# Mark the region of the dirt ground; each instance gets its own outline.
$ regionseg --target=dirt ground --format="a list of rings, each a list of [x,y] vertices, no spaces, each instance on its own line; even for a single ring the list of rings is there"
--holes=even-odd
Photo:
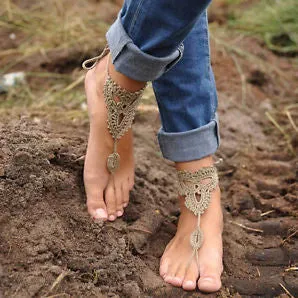
[[[1,109],[0,136],[0,297],[172,297],[277,297],[298,296],[298,222],[297,151],[298,137],[293,132],[287,140],[265,115],[268,111],[276,116],[279,122],[287,127],[287,118],[280,112],[297,98],[296,90],[298,75],[291,67],[291,58],[279,57],[266,50],[260,42],[251,38],[238,39],[231,34],[230,39],[236,42],[224,46],[221,39],[212,38],[213,66],[218,86],[221,146],[215,157],[218,163],[222,192],[222,205],[225,219],[224,236],[224,263],[223,286],[219,293],[206,295],[197,291],[188,293],[165,284],[158,274],[159,260],[167,243],[174,236],[179,213],[176,197],[176,177],[172,162],[162,160],[155,135],[159,126],[158,113],[155,105],[141,105],[134,123],[136,168],[136,180],[125,215],[113,223],[100,224],[92,222],[87,214],[82,176],[88,132],[88,121],[84,118],[76,121],[64,120],[64,109]],[[243,56],[231,49],[235,45],[247,49],[265,62]],[[70,71],[76,67],[77,54],[70,56],[66,62]],[[146,102],[152,102],[152,91],[146,92]],[[59,65],[60,53],[50,65]]]

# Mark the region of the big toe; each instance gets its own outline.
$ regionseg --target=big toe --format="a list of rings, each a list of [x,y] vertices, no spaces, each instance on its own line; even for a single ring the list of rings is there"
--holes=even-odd
[[[107,218],[107,211],[103,208],[97,208],[96,210],[95,208],[94,215],[94,219],[99,220],[106,220]]]
[[[212,248],[208,249],[208,254],[206,254],[206,246],[204,251],[203,249],[200,256],[201,260],[205,260],[200,263],[200,277],[198,281],[198,287],[201,291],[206,292],[214,292],[218,291],[221,287],[221,275],[223,271],[222,257],[221,253],[220,253],[215,250],[213,252]],[[213,254],[209,255],[210,251]],[[208,263],[205,263],[206,260],[208,260]]]
[[[102,195],[92,195],[87,193],[87,203],[88,213],[96,220],[105,220],[107,219],[107,215],[106,206],[104,202],[103,197]]]
[[[221,281],[220,276],[201,276],[198,282],[198,287],[201,291],[206,292],[214,292],[218,291],[221,287]]]

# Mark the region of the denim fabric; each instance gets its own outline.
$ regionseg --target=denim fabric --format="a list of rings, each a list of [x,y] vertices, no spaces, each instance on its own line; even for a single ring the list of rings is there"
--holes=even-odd
[[[210,63],[210,56],[207,12],[205,11],[201,16],[193,28],[184,41],[184,51],[182,59],[170,70],[153,82],[153,86],[159,108],[162,123],[162,127],[158,134],[158,138],[162,152],[164,157],[174,161],[187,161],[201,158],[214,153],[217,149],[219,145],[218,118],[216,114],[217,106],[217,95],[214,77]]]
[[[161,128],[158,134],[158,139],[162,154],[166,158],[173,161],[178,162],[182,162],[195,160],[203,158],[210,155],[214,154],[218,148],[220,139],[219,136],[218,118],[216,114],[214,119],[213,119],[207,124],[201,127],[191,130],[183,132],[177,132],[173,133],[169,132],[165,132],[163,128]]]
[[[160,76],[178,62],[182,55],[183,46],[181,44],[193,27],[199,17],[207,7],[211,0],[189,0],[185,1],[173,0],[125,0],[124,4],[115,23],[111,26],[106,35],[111,52],[112,60],[116,70],[135,80],[142,81],[152,81]]]
[[[173,66],[181,59],[183,51],[183,44],[180,44],[173,52],[166,56],[162,57],[156,57],[141,51],[132,41],[132,40],[127,34],[123,27],[121,19],[119,15],[116,21],[112,25],[106,35],[107,41],[110,49],[112,60],[116,70],[129,77],[134,80],[146,82],[147,81],[152,81],[159,77]]]
[[[120,72],[131,78],[141,81],[152,81],[161,116],[162,126],[158,134],[159,144],[164,157],[174,161],[189,161],[202,158],[214,153],[219,145],[218,121],[216,112],[217,106],[217,99],[215,82],[210,63],[208,27],[206,8],[210,1],[202,0],[175,1],[171,0],[126,0],[116,20],[107,33],[107,38],[115,68]]]

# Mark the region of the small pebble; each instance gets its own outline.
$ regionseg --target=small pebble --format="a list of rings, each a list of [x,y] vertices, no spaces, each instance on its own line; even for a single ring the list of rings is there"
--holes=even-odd
[[[255,222],[262,220],[262,218],[261,214],[262,214],[261,210],[254,208],[249,212],[249,213],[247,217],[250,221]]]

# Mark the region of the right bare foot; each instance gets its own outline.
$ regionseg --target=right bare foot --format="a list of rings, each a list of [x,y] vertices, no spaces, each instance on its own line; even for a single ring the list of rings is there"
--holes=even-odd
[[[122,216],[124,208],[127,206],[129,199],[129,192],[132,188],[134,184],[133,138],[131,129],[118,141],[118,152],[121,158],[120,166],[112,177],[109,172],[106,165],[108,156],[113,152],[113,139],[107,128],[107,110],[103,93],[104,84],[107,76],[106,67],[108,60],[108,56],[104,56],[98,63],[95,68],[88,71],[85,80],[85,85],[90,123],[90,131],[84,169],[84,181],[87,198],[87,205],[89,214],[95,219],[114,221],[117,217]],[[130,91],[135,91],[143,87],[131,80],[118,73],[115,72],[112,65],[109,65],[110,75],[117,78],[117,82],[124,88]]]

